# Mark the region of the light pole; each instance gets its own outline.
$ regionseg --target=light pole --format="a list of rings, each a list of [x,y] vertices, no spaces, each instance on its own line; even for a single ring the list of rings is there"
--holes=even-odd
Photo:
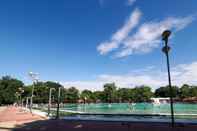
[[[51,96],[52,90],[56,90],[54,88],[50,88],[49,93],[49,97],[48,110],[48,117],[50,114],[51,102]]]
[[[28,108],[29,102],[29,98],[31,97],[26,97],[26,108]]]
[[[20,94],[17,90],[15,93],[15,95],[17,99],[17,102],[16,100],[17,104],[17,106],[20,102]]]
[[[35,84],[35,83],[39,82],[38,81],[38,73],[29,72],[29,75],[33,82],[32,91],[31,97],[30,100],[30,111],[32,114],[33,100],[34,86]]]
[[[21,86],[19,89],[20,96],[20,100],[21,106],[23,106],[22,95],[24,92],[24,90]]]
[[[162,34],[162,39],[164,42],[164,48],[163,46],[162,50],[165,54],[167,59],[165,60],[167,60],[167,64],[168,78],[169,85],[170,91],[170,102],[171,116],[171,124],[173,128],[174,126],[174,121],[175,123],[174,119],[174,115],[173,100],[173,91],[171,83],[170,67],[169,59],[169,55],[170,47],[168,45],[168,39],[171,33],[171,31],[169,30],[165,30]]]
[[[58,90],[58,94],[57,107],[56,119],[59,119],[59,110],[60,98],[61,90],[61,86],[59,86]]]

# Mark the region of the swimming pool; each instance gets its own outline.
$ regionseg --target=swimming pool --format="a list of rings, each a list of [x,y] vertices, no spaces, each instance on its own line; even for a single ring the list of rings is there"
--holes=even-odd
[[[151,103],[137,103],[134,105],[132,105],[128,103],[114,103],[110,104],[106,103],[98,103],[96,104],[92,103],[90,104],[66,104],[59,110],[68,112],[77,113],[76,115],[68,117],[69,116],[65,117],[65,119],[74,120],[82,120],[111,121],[130,121],[145,122],[143,121],[150,122],[169,122],[171,121],[170,112],[170,104],[166,103],[166,104],[155,105]],[[174,109],[176,122],[181,122],[186,123],[186,122],[190,123],[192,122],[196,124],[197,122],[197,104],[174,103]]]
[[[110,104],[106,103],[100,103],[96,104],[90,103],[92,104],[66,104],[60,109],[64,110],[79,113],[101,114],[152,114],[169,115],[170,113],[170,104],[164,104],[156,105],[149,103],[137,103],[134,105],[132,105],[128,103],[114,103]],[[191,104],[175,103],[174,106],[174,111],[176,115],[190,115],[194,116],[197,115],[197,104]]]

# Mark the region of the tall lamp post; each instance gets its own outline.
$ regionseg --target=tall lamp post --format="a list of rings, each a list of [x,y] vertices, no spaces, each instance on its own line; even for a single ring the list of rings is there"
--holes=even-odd
[[[58,90],[58,94],[57,107],[56,119],[59,119],[59,111],[60,99],[61,90],[61,86],[59,86]]]
[[[51,96],[52,90],[56,90],[54,88],[50,88],[49,93],[49,97],[48,110],[48,117],[50,114],[51,102]]]
[[[33,82],[32,92],[30,100],[30,111],[32,114],[33,101],[34,87],[36,82],[37,84],[38,80],[38,73],[29,72],[29,75]]]
[[[32,97],[26,97],[26,108],[30,108],[29,101],[29,99]]]
[[[175,123],[174,119],[174,115],[173,100],[173,91],[171,83],[170,67],[169,59],[169,55],[170,47],[168,45],[168,39],[171,33],[171,31],[169,30],[165,30],[162,34],[162,39],[164,42],[164,48],[163,46],[162,50],[165,54],[167,59],[165,60],[167,60],[167,64],[168,78],[169,85],[170,91],[170,102],[171,116],[171,123],[172,127],[174,127],[174,123]]]
[[[22,94],[24,93],[24,89],[21,87],[19,88],[20,98],[20,103],[23,108]]]
[[[20,103],[20,93],[17,91],[16,90],[15,95],[17,99],[17,104]]]

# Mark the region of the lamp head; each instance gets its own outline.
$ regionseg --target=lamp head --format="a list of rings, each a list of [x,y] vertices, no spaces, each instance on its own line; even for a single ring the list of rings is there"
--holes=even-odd
[[[169,37],[171,33],[171,31],[169,30],[165,30],[162,34],[162,40],[167,40]]]

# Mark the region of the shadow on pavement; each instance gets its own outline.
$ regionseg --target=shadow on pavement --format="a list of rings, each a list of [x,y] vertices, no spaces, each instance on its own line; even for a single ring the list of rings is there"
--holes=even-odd
[[[12,131],[197,131],[197,125],[183,125],[177,124],[176,127],[172,128],[171,128],[169,124],[165,124],[149,123],[130,123],[110,122],[105,122],[85,121],[75,121],[57,120],[42,120],[38,121],[35,121],[30,123],[26,123],[13,129]]]

